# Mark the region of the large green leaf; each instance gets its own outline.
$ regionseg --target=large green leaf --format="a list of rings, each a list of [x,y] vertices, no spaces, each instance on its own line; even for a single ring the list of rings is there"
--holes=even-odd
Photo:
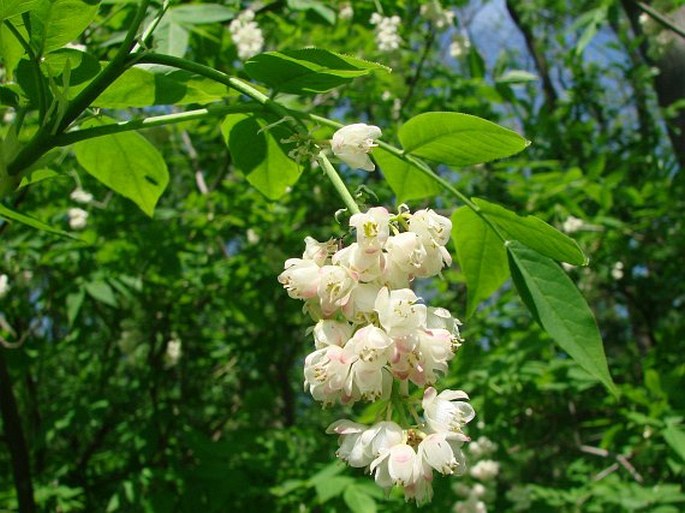
[[[220,128],[231,153],[235,166],[246,175],[247,181],[268,198],[273,200],[278,199],[285,194],[290,186],[297,182],[302,170],[300,166],[287,155],[289,149],[280,142],[291,134],[281,125],[272,125],[277,119],[262,119],[242,114],[228,115]]]
[[[26,52],[21,44],[4,23],[0,23],[0,57],[2,58],[3,68],[6,74],[4,82],[9,82],[15,80],[14,72],[18,64]],[[11,21],[23,38],[29,37],[27,33],[20,16]]]
[[[591,310],[575,285],[557,263],[516,241],[512,241],[507,244],[508,259],[513,281],[522,299],[536,320],[550,335],[580,366],[605,385],[615,395],[617,391],[610,375],[601,337]]]
[[[484,220],[479,217],[471,208],[464,206],[456,210],[452,216],[452,236],[457,252],[459,264],[466,278],[467,286],[467,304],[466,317],[470,317],[475,311],[480,302],[486,299],[502,285],[509,276],[505,246],[503,242]]]
[[[473,202],[480,207],[481,211],[487,218],[501,229],[506,237],[520,242],[540,253],[555,260],[569,263],[575,265],[587,265],[588,261],[582,250],[574,240],[538,218],[533,216],[520,216],[502,206],[477,198],[472,198]]]
[[[38,5],[40,0],[0,0],[0,21],[2,21],[13,16],[29,11]]]
[[[380,148],[376,148],[373,152],[373,157],[380,166],[380,170],[395,194],[396,194],[398,204],[413,199],[419,199],[433,196],[437,194],[441,191],[441,187],[436,181],[420,172],[412,165],[397,157],[391,153]]]
[[[317,48],[306,49],[278,52],[266,52],[250,58],[245,64],[245,70],[254,79],[264,83],[273,89],[282,92],[298,94],[327,92],[356,78],[369,74],[374,71],[390,71],[387,67],[368,61]]]
[[[55,50],[75,40],[88,26],[95,17],[99,7],[100,0],[41,0],[31,12],[31,41],[41,54]]]
[[[55,228],[35,218],[13,210],[0,203],[0,217],[11,221],[15,221],[32,227],[33,228],[58,235],[73,238],[79,240],[81,240],[67,232]]]
[[[400,127],[398,135],[405,152],[424,158],[452,166],[462,166],[486,162],[515,154],[523,150],[530,143],[517,133],[481,118],[466,114],[451,112],[427,112],[413,117]]]
[[[87,140],[74,144],[74,150],[78,161],[86,171],[116,192],[132,200],[149,216],[153,215],[156,203],[168,184],[169,176],[166,163],[156,148],[140,134],[133,132],[126,132]],[[83,124],[83,128],[98,126],[112,122],[112,120],[92,120]]]
[[[368,494],[366,492],[365,488],[355,485],[350,485],[344,490],[343,498],[350,511],[353,513],[376,513],[377,509],[375,500]]]
[[[191,103],[206,103],[219,100],[230,94],[226,86],[184,71],[176,71],[161,73],[156,73],[144,68],[134,67],[124,73],[102,94],[92,103],[96,106],[106,108],[117,108],[144,107],[154,105],[185,105]]]
[[[666,428],[663,431],[664,438],[670,447],[685,461],[685,431],[677,427],[675,423],[668,423]]]

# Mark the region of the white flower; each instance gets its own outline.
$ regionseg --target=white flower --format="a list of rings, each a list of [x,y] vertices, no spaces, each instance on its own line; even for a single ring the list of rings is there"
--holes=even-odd
[[[320,299],[322,312],[326,316],[330,316],[339,308],[346,304],[355,283],[350,274],[345,268],[335,265],[325,265],[319,269],[319,276],[317,293]]]
[[[466,463],[464,455],[460,447],[463,445],[463,440],[451,433],[434,433],[426,436],[419,445],[418,450],[419,456],[434,469],[443,474],[448,475],[455,474],[460,475],[464,473],[466,469]]]
[[[0,299],[4,298],[6,296],[10,289],[9,280],[8,276],[5,274],[0,274]]]
[[[381,286],[376,283],[359,283],[353,288],[348,302],[342,308],[342,312],[347,319],[355,323],[361,324],[371,322],[375,316],[374,309],[375,301]]]
[[[326,405],[331,404],[338,400],[345,403],[355,399],[343,390],[348,379],[353,355],[336,345],[330,345],[314,351],[305,358],[304,371],[304,389],[309,391],[314,399],[322,402]]]
[[[462,391],[445,390],[438,395],[434,387],[429,387],[425,390],[422,402],[422,406],[424,410],[424,417],[428,426],[435,432],[451,432],[463,435],[464,440],[469,440],[463,433],[463,427],[475,417],[475,412],[472,406],[466,402],[468,395]]]
[[[313,329],[313,333],[315,342],[315,347],[318,349],[328,346],[333,345],[344,347],[347,342],[352,336],[353,332],[353,327],[348,323],[325,319],[327,320],[319,320]]]
[[[336,244],[334,240],[329,240],[325,242],[320,242],[309,236],[304,238],[306,247],[304,252],[302,258],[306,260],[313,260],[318,266],[322,266],[328,263],[329,257],[336,251]]]
[[[90,193],[80,188],[76,188],[71,192],[70,197],[72,200],[78,203],[86,204],[90,203],[93,199],[93,195]]]
[[[353,354],[350,375],[346,384],[345,394],[355,397],[359,396],[365,399],[372,400],[389,396],[391,383],[389,373],[383,371],[383,367],[387,364],[390,353],[389,349],[392,341],[383,330],[371,325],[367,325],[356,332],[345,348]]]
[[[613,266],[611,271],[611,275],[614,280],[621,280],[624,276],[624,265],[621,261],[617,261]]]
[[[455,16],[453,12],[443,8],[439,1],[435,0],[432,0],[421,5],[420,12],[421,16],[425,17],[427,21],[431,22],[437,29],[443,29],[453,24]]]
[[[358,243],[354,243],[349,246],[340,250],[333,255],[332,259],[332,263],[346,268],[350,273],[355,281],[368,282],[372,281],[381,275],[384,261],[384,257],[381,251],[374,252],[370,253],[362,248]]]
[[[412,290],[408,289],[402,289],[390,291],[385,286],[379,292],[375,302],[374,308],[378,315],[381,324],[390,337],[400,337],[408,335],[418,328],[425,326],[427,311],[426,306],[418,303],[418,298]]]
[[[449,47],[449,54],[454,58],[458,58],[464,54],[470,49],[471,45],[470,41],[468,37],[462,36],[457,36],[452,42]]]
[[[172,339],[167,342],[166,350],[164,357],[165,366],[168,368],[177,365],[182,353],[182,342],[177,339]]]
[[[354,12],[352,5],[350,3],[346,3],[341,5],[339,9],[338,14],[339,19],[344,20],[349,20],[353,18]]]
[[[379,127],[362,123],[355,123],[341,128],[334,133],[331,141],[331,145],[333,153],[351,167],[357,169],[363,169],[367,171],[373,171],[375,166],[368,155],[373,148],[376,147],[375,140],[381,137],[382,133]]]
[[[347,420],[338,420],[330,425],[325,432],[330,433],[340,434],[339,441],[340,447],[336,454],[342,460],[347,462],[350,466],[360,468],[368,465],[384,450],[402,442],[403,432],[400,426],[393,422],[386,421],[378,423],[370,427]]]
[[[481,460],[472,467],[469,472],[471,476],[479,480],[483,481],[487,481],[496,477],[499,472],[499,463],[493,460]]]
[[[477,459],[481,459],[486,456],[493,454],[497,449],[497,445],[485,436],[481,436],[476,440],[471,442],[468,447],[470,454],[474,456]]]
[[[308,260],[296,258],[290,258],[284,264],[285,270],[278,276],[278,280],[284,287],[287,291],[289,296],[295,299],[307,299],[315,297],[317,294],[319,283],[319,275],[320,267],[312,260]]]
[[[439,307],[428,307],[426,326],[429,329],[445,329],[451,333],[453,337],[453,342],[455,349],[459,347],[463,341],[459,328],[462,324],[459,320],[453,317],[447,309]]]
[[[258,25],[254,20],[255,14],[253,11],[248,9],[243,12],[229,24],[229,29],[233,42],[237,48],[238,57],[242,60],[246,60],[262,51],[264,44],[264,40],[262,32]]]
[[[373,13],[369,23],[376,25],[376,41],[379,51],[384,52],[389,52],[399,48],[402,40],[398,33],[398,31],[401,20],[399,16],[384,17],[377,13]]]
[[[487,513],[487,507],[485,503],[474,496],[470,496],[466,501],[456,502],[454,509],[455,513]]]
[[[452,223],[450,219],[436,213],[431,209],[424,209],[415,212],[408,220],[409,227],[409,231],[416,233],[419,237],[424,245],[429,246],[445,246],[449,240],[452,228]]]
[[[381,249],[389,237],[390,227],[389,225],[390,217],[388,210],[383,207],[374,207],[369,209],[366,213],[357,213],[350,217],[349,225],[356,230],[357,241],[362,248],[368,253],[372,253]]]
[[[88,212],[80,208],[75,207],[68,209],[68,215],[70,228],[74,230],[81,230],[85,228],[87,224],[87,220],[89,215]]]
[[[578,218],[573,216],[569,216],[562,224],[562,230],[567,233],[573,233],[578,231],[583,228],[584,224],[582,220]]]

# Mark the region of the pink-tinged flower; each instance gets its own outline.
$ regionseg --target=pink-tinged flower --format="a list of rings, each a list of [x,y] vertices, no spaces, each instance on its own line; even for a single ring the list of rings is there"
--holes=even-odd
[[[378,315],[380,323],[390,337],[402,337],[408,335],[417,328],[425,326],[427,312],[426,306],[418,303],[418,298],[412,290],[408,289],[403,289],[390,291],[385,287],[380,290],[376,299],[374,308]]]
[[[426,278],[438,275],[444,267],[450,266],[452,262],[452,257],[444,246],[430,245],[424,245],[425,250],[426,252],[419,268],[415,270],[415,277]]]
[[[325,265],[319,269],[317,293],[320,299],[322,311],[325,316],[331,315],[348,301],[352,289],[354,285],[354,281],[347,270],[340,266],[334,265]]]
[[[330,345],[317,350],[308,355],[305,360],[304,371],[304,389],[309,391],[314,399],[328,405],[340,401],[344,403],[354,399],[344,389],[347,382],[353,360],[352,355],[337,345]]]
[[[302,257],[305,260],[313,260],[319,267],[329,263],[329,257],[336,251],[336,245],[335,241],[331,240],[324,242],[319,242],[311,237],[307,236],[305,239],[305,250]]]
[[[338,420],[330,425],[325,432],[330,434],[335,433],[340,435],[339,440],[340,447],[336,454],[341,459],[353,467],[360,468],[368,465],[384,450],[401,443],[403,435],[401,427],[395,423],[387,421],[378,423],[370,427],[347,420]]]
[[[463,391],[445,390],[439,394],[432,386],[425,390],[422,402],[422,406],[424,410],[424,417],[428,426],[435,432],[450,432],[459,434],[463,434],[463,427],[475,417],[475,412],[472,406],[467,402],[469,396]]]
[[[308,299],[316,296],[319,285],[319,276],[320,268],[314,261],[296,258],[292,258],[285,261],[285,270],[278,276],[278,280],[285,288],[289,296],[295,299]]]
[[[362,123],[357,123],[342,127],[334,133],[331,143],[333,153],[351,167],[371,171],[375,170],[375,166],[368,156],[372,149],[378,145],[374,141],[381,137],[382,133],[379,127]]]
[[[442,432],[427,435],[420,443],[418,449],[419,456],[429,465],[434,469],[443,474],[448,475],[455,474],[460,475],[464,473],[466,469],[466,462],[465,457],[461,448],[464,442],[463,438],[456,434],[450,433]]]
[[[315,342],[315,347],[318,349],[331,345],[343,347],[352,336],[353,332],[353,328],[349,323],[332,320],[322,320],[317,322],[313,329],[313,333]]]
[[[419,386],[431,385],[436,382],[440,374],[445,374],[448,369],[448,362],[454,357],[453,346],[453,337],[447,330],[441,329],[428,330],[422,329],[417,329],[408,336],[395,339],[394,350],[391,360],[392,372],[400,379],[408,379]]]
[[[355,281],[366,282],[373,281],[381,275],[385,260],[382,252],[378,251],[370,253],[365,250],[356,242],[336,252],[333,256],[332,263],[346,268]]]

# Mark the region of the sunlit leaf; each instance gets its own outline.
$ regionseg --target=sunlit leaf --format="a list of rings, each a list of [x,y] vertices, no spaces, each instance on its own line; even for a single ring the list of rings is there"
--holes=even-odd
[[[373,158],[377,161],[381,172],[396,195],[398,204],[404,202],[414,199],[419,199],[433,196],[441,191],[441,186],[433,179],[423,174],[412,165],[381,148],[376,148],[372,154]]]
[[[529,143],[517,133],[486,120],[472,115],[452,112],[426,112],[413,117],[400,127],[399,138],[403,147],[407,153],[452,166],[463,166],[486,162],[515,154],[523,150]]]
[[[575,285],[557,263],[516,241],[506,244],[510,269],[514,283],[522,299],[535,319],[550,335],[580,366],[605,385],[607,389],[616,395],[617,391],[610,375],[601,337],[594,317],[589,307]]]

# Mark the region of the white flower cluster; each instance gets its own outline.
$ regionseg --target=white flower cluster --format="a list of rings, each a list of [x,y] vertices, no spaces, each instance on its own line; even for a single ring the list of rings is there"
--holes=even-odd
[[[468,37],[464,36],[456,36],[451,43],[449,47],[449,53],[451,57],[456,58],[460,57],[468,52],[471,46],[471,43]]]
[[[488,458],[497,450],[497,445],[485,436],[481,436],[469,444],[468,451],[471,457],[478,460],[469,470],[470,477],[480,481],[470,485],[462,483],[454,489],[464,500],[456,502],[454,509],[455,513],[487,513],[487,502],[492,501],[495,495],[494,485],[493,481],[499,472],[500,466],[498,462]]]
[[[90,193],[84,190],[78,187],[72,191],[69,198],[78,203],[85,204],[90,204],[93,200],[93,195]]]
[[[351,20],[354,15],[354,10],[351,3],[345,3],[340,5],[338,13],[338,18],[342,20]]]
[[[425,421],[417,427],[405,429],[393,421],[383,421],[371,426],[356,423],[346,419],[336,421],[328,427],[327,432],[339,434],[339,448],[337,455],[351,466],[359,468],[366,467],[373,473],[376,483],[386,490],[395,485],[403,487],[405,498],[415,500],[419,505],[432,499],[433,469],[445,475],[463,474],[466,468],[465,456],[461,448],[469,439],[463,432],[464,425],[474,418],[475,413],[470,404],[463,400],[468,399],[465,392],[446,390],[438,394],[433,387],[428,387],[425,391],[422,403]]]
[[[574,216],[570,216],[562,223],[562,230],[567,233],[574,233],[580,230],[584,227],[584,221]]]
[[[450,220],[428,209],[411,213],[404,209],[394,216],[381,206],[351,216],[350,225],[356,232],[356,242],[340,249],[335,241],[319,242],[308,236],[302,258],[289,258],[279,279],[291,297],[305,301],[305,309],[316,322],[312,329],[316,349],[306,357],[304,367],[305,387],[315,399],[327,405],[336,403],[351,404],[359,400],[387,400],[401,393],[406,400],[409,383],[425,389],[423,401],[424,421],[415,416],[416,424],[402,427],[390,420],[367,427],[345,419],[332,424],[328,432],[341,434],[339,456],[353,467],[368,467],[381,487],[402,486],[406,497],[422,503],[431,499],[432,469],[447,474],[465,472],[465,462],[460,447],[467,439],[462,427],[475,416],[465,392],[446,390],[439,394],[432,387],[440,375],[447,372],[449,362],[462,341],[459,331],[460,322],[445,309],[425,306],[409,287],[415,278],[435,277],[452,259],[445,247],[452,228]]]
[[[262,51],[264,44],[263,34],[257,23],[254,21],[255,15],[254,11],[248,9],[243,12],[229,24],[229,29],[233,42],[237,48],[238,57],[242,60],[246,60]]]
[[[432,24],[436,28],[442,30],[452,25],[455,18],[454,12],[443,8],[441,4],[438,0],[432,0],[421,5],[420,10],[420,15]]]
[[[398,32],[399,26],[401,22],[401,18],[396,15],[389,17],[385,17],[377,13],[373,13],[370,20],[371,24],[376,26],[375,30],[376,36],[376,43],[380,52],[390,52],[396,50],[400,47],[402,40]]]

